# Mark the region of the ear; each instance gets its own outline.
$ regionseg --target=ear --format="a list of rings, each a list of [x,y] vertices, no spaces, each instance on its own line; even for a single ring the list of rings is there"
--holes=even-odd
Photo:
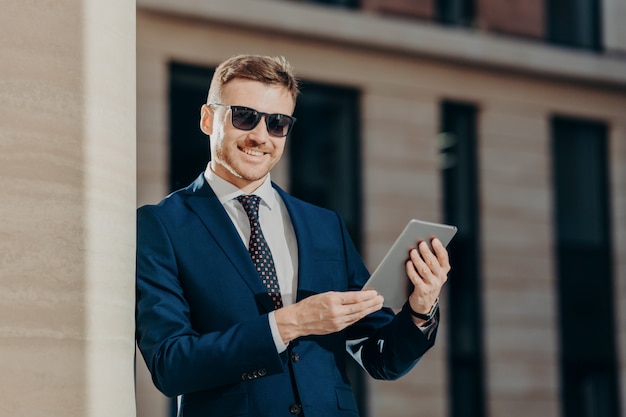
[[[213,108],[205,104],[201,107],[201,113],[200,128],[202,132],[209,136],[212,134],[213,126],[213,122],[214,112]]]

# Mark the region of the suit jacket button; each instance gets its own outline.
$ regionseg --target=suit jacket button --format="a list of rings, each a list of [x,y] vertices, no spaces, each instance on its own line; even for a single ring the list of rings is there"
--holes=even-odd
[[[300,358],[298,354],[294,352],[291,357],[291,358],[293,362],[297,362],[301,359]]]
[[[290,405],[289,410],[289,412],[293,415],[298,415],[302,413],[302,408],[301,404],[296,404],[298,403]]]
[[[258,371],[258,376],[262,376],[260,377],[266,376],[267,372],[265,368],[263,368]]]

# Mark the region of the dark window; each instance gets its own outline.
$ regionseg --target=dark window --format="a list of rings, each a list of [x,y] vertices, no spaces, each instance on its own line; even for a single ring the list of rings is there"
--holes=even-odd
[[[295,196],[311,203],[334,210],[340,213],[356,246],[360,250],[362,246],[361,218],[362,214],[361,203],[359,92],[353,89],[310,83],[303,83],[294,115],[298,120],[287,142],[290,158],[290,193]],[[367,417],[366,387],[363,370],[351,359],[348,363],[348,374],[353,386],[357,403],[362,417]]]
[[[354,9],[358,8],[360,5],[360,0],[301,0],[299,1],[310,3],[314,3],[328,5]]]
[[[359,249],[361,244],[360,148],[359,143],[359,95],[357,90],[304,82],[294,114],[297,122],[288,140],[290,160],[290,194],[317,205],[338,211],[344,219],[352,238]]]
[[[601,24],[601,7],[600,0],[548,0],[546,3],[547,26],[548,41],[555,44],[598,51],[602,49]]]
[[[436,0],[436,8],[437,20],[441,23],[450,25],[470,27],[474,25],[475,15],[475,0]]]
[[[556,117],[552,119],[552,150],[555,203],[554,211],[557,276],[559,302],[561,389],[564,417],[615,417],[619,415],[616,348],[613,297],[613,280],[607,157],[607,128],[603,123]]]
[[[169,96],[170,140],[169,186],[171,191],[187,186],[205,169],[210,157],[208,137],[200,129],[200,113],[201,107],[206,101],[207,94],[214,69],[171,62],[170,67]]]
[[[484,367],[482,333],[482,316],[480,266],[480,242],[479,227],[476,120],[477,110],[474,105],[447,101],[441,105],[441,131],[440,140],[443,188],[444,221],[458,226],[458,232],[448,248],[453,267],[449,275],[447,312],[449,319],[448,338],[450,417],[485,417]]]

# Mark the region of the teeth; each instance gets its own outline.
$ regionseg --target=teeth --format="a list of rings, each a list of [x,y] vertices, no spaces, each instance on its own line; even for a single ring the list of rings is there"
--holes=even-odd
[[[263,152],[261,152],[249,149],[244,149],[243,152],[249,155],[256,156],[262,156],[263,154]]]

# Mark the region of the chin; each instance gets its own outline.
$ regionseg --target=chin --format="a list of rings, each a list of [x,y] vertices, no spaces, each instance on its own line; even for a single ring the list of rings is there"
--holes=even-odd
[[[264,170],[262,172],[247,170],[240,170],[230,166],[229,171],[230,173],[239,180],[242,180],[248,182],[254,182],[262,180],[266,177],[269,172]]]

